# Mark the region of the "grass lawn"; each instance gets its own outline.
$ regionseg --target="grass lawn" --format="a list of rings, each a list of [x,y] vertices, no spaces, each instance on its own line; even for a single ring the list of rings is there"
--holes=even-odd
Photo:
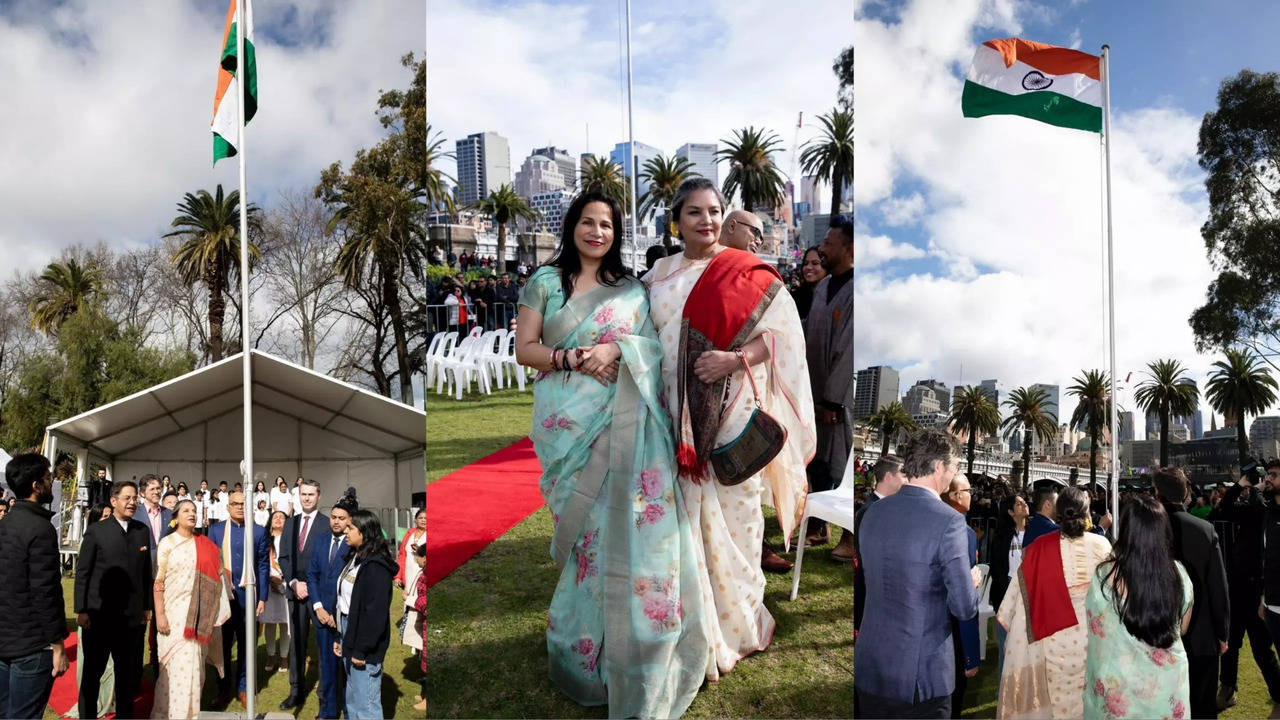
[[[428,591],[429,717],[533,717],[606,718],[607,709],[581,707],[568,699],[548,680],[545,641],[546,611],[559,573],[549,555],[552,523],[549,513],[541,508]],[[852,567],[829,561],[830,546],[807,550],[799,599],[789,603],[791,575],[769,576],[765,600],[778,624],[773,644],[766,652],[747,658],[717,684],[705,686],[684,717],[850,717],[852,710]],[[531,424],[532,394],[511,391],[480,399],[469,396],[462,402],[427,398],[428,483],[525,436]],[[780,548],[781,534],[768,509],[770,542]]]
[[[422,717],[421,711],[413,710],[414,698],[420,691],[421,665],[418,656],[394,636],[396,624],[403,613],[403,599],[399,590],[393,590],[392,606],[390,610],[393,635],[384,660],[382,694],[384,716],[388,718],[407,718]],[[279,706],[289,694],[288,672],[263,673],[267,655],[260,625],[257,649],[258,690],[255,710],[260,717],[267,712],[279,712]],[[305,696],[304,705],[294,713],[299,718],[315,718],[319,712],[318,683],[318,666],[313,660],[304,677],[303,691]],[[212,667],[207,667],[202,706],[206,710],[219,709],[212,705],[217,694],[218,674]],[[68,626],[74,634],[75,620],[73,609],[74,578],[66,577],[62,583]],[[233,698],[225,709],[228,712],[243,712],[244,708]],[[44,717],[49,720],[60,718],[53,710],[46,706]],[[317,657],[313,631],[309,654],[313,659]],[[153,681],[150,670],[145,669],[144,680]],[[146,649],[146,663],[150,663],[150,650]],[[72,717],[79,712],[72,708]]]
[[[1269,700],[1264,682],[1254,661],[1247,638],[1240,652],[1237,704],[1219,714],[1221,719],[1250,718],[1280,718],[1280,711]],[[998,668],[998,652],[993,629],[989,629],[987,656],[977,676],[969,680],[966,690],[964,718],[995,718],[997,713],[997,692],[999,683]]]

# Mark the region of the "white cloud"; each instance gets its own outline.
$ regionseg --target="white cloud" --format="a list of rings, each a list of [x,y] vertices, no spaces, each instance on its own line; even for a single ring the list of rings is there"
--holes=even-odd
[[[1062,409],[1067,414],[1075,404],[1064,391],[1082,368],[1106,367],[1104,356],[1099,136],[1011,117],[966,119],[960,116],[961,77],[971,58],[975,37],[1016,33],[1024,5],[919,1],[903,9],[899,25],[860,18],[857,23],[859,148],[856,192],[859,209],[875,208],[893,217],[901,202],[893,196],[894,185],[910,177],[930,200],[919,220],[929,253],[943,261],[944,274],[886,280],[883,270],[858,273],[855,340],[860,366],[882,363],[904,368],[903,389],[919,378],[938,377],[952,384],[999,377],[1007,388],[1037,382],[1058,383],[1063,388]],[[1158,357],[1180,358],[1202,385],[1212,359],[1195,353],[1187,318],[1202,301],[1211,274],[1198,231],[1208,208],[1195,155],[1200,109],[1115,107],[1112,159],[1118,372],[1120,379]],[[890,246],[903,244],[903,236],[871,226],[866,235],[884,234]],[[1133,410],[1132,393],[1121,392],[1121,404]]]
[[[693,6],[677,1],[633,7],[633,53],[635,138],[671,154],[685,142],[716,142],[748,124],[775,131],[786,149],[775,158],[784,173],[790,173],[797,115],[813,118],[835,105],[837,83],[830,67],[841,49],[852,43],[853,13],[847,0],[822,0],[804,4],[803,11],[786,9],[769,0],[718,0]],[[478,8],[463,0],[433,1],[428,32],[428,120],[446,139],[450,152],[454,141],[476,131],[494,130],[509,139],[513,174],[533,147],[555,144],[576,156],[583,152],[607,155],[617,142],[626,142],[625,79],[619,68],[618,19],[611,4],[554,5],[521,1],[498,8]],[[807,124],[798,136],[801,144],[818,132]]]
[[[917,192],[905,198],[893,197],[886,199],[880,206],[884,219],[885,224],[894,227],[912,224],[918,221],[925,208],[925,201],[922,195]]]
[[[6,78],[6,123],[0,139],[0,192],[5,209],[0,241],[3,268],[39,268],[67,245],[102,240],[119,247],[152,242],[167,228],[184,193],[222,183],[228,190],[237,186],[236,162],[226,160],[211,170],[210,120],[215,83],[215,65],[225,17],[225,2],[127,2],[123,0],[75,0],[51,13],[40,12],[39,5],[15,7],[0,16],[0,63]],[[398,64],[401,54],[424,49],[425,5],[419,0],[381,0],[369,3],[315,2],[308,0],[256,9],[260,107],[247,132],[249,199],[265,207],[274,204],[277,189],[313,186],[321,170],[333,161],[349,162],[358,148],[371,146],[384,134],[373,113],[379,90],[406,87],[410,74]],[[288,48],[270,40],[274,28],[290,40]]]
[[[858,235],[855,239],[855,265],[860,271],[878,267],[889,261],[916,259],[925,257],[925,252],[916,246],[906,243],[895,243],[891,238],[882,235],[868,236]]]

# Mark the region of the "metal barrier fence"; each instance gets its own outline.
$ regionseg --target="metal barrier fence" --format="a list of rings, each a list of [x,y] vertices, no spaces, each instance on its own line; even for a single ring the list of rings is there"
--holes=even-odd
[[[465,304],[467,322],[465,327],[450,322],[456,315],[459,306],[450,304],[434,304],[426,306],[427,328],[429,333],[443,332],[452,330],[465,335],[471,328],[482,327],[485,331],[509,328],[510,322],[518,315],[518,304],[507,302],[493,304],[487,308],[481,308],[473,301]]]

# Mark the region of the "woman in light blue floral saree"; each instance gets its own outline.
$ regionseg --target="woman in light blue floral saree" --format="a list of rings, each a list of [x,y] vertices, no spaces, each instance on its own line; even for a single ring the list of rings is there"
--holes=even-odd
[[[550,677],[570,698],[583,705],[608,705],[610,717],[668,718],[682,715],[694,698],[712,661],[709,622],[700,590],[698,559],[676,478],[673,437],[662,399],[661,350],[650,316],[645,286],[625,272],[614,231],[623,224],[620,205],[600,193],[585,193],[567,209],[558,256],[532,275],[521,295],[516,345],[519,362],[541,371],[534,387],[532,440],[543,470],[541,489],[556,524],[550,552],[562,571],[550,605],[546,632]]]

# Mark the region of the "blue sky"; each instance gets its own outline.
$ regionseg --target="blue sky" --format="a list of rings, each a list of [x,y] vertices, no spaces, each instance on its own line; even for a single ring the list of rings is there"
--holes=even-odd
[[[952,385],[996,377],[1008,388],[1040,381],[1068,385],[1081,368],[1103,366],[1098,142],[1096,135],[1050,127],[1020,118],[961,119],[958,95],[975,46],[988,38],[1016,36],[1096,53],[1105,42],[1112,50],[1113,157],[1118,374],[1139,380],[1146,363],[1158,357],[1178,357],[1202,383],[1213,358],[1195,354],[1186,318],[1202,301],[1211,273],[1198,232],[1208,207],[1196,154],[1198,127],[1205,112],[1214,109],[1219,82],[1245,69],[1280,70],[1280,3],[1251,0],[1230,3],[1176,2],[1079,2],[1048,5],[1007,0],[915,0],[861,5],[855,27],[858,62],[859,165],[857,186],[859,250],[856,344],[859,367],[886,363],[903,371],[902,391],[921,378],[937,376]],[[1121,405],[1133,405],[1127,392],[1121,391]],[[1074,405],[1063,397],[1064,415]]]

